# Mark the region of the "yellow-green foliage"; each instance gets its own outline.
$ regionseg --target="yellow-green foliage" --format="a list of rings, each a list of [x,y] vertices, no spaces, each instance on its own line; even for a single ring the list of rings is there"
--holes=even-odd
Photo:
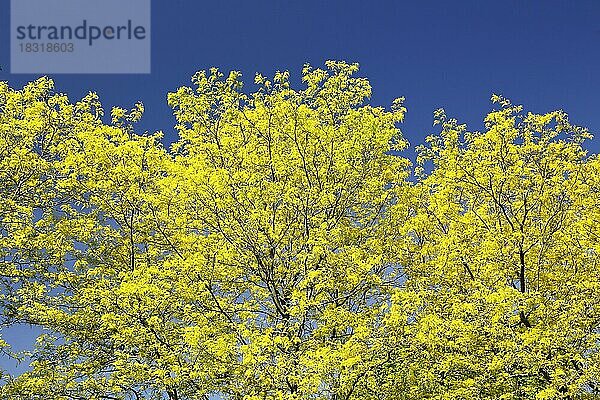
[[[183,87],[167,96],[176,118],[179,139],[167,150],[160,134],[137,134],[133,128],[144,112],[141,103],[130,110],[114,107],[106,119],[98,97],[93,92],[75,104],[53,89],[52,81],[44,77],[19,90],[0,84],[0,300],[3,326],[26,322],[45,329],[29,353],[31,367],[20,376],[1,375],[1,399],[162,399],[177,400],[219,398],[240,400],[347,399],[574,399],[599,397],[600,276],[597,263],[600,246],[600,162],[581,147],[589,132],[568,122],[566,113],[529,114],[498,95],[491,98],[499,106],[486,117],[484,132],[470,132],[439,109],[434,116],[442,131],[420,147],[414,178],[410,178],[411,164],[401,153],[408,147],[398,128],[406,110],[400,97],[389,110],[369,105],[371,90],[368,80],[355,76],[358,65],[327,61],[325,69],[303,68],[303,90],[292,89],[287,72],[278,73],[270,80],[257,74],[255,92],[244,91],[238,71],[225,76],[216,69],[195,74],[192,87]],[[0,351],[10,353],[9,344],[0,340]]]

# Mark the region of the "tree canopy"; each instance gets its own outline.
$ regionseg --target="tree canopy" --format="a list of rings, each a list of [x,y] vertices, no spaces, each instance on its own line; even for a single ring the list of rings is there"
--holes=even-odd
[[[323,69],[304,66],[301,89],[293,89],[287,72],[277,72],[272,79],[256,74],[254,92],[243,91],[240,72],[200,71],[193,76],[192,85],[167,94],[177,122],[178,139],[168,147],[160,133],[137,133],[136,125],[145,110],[140,102],[130,110],[114,107],[106,117],[97,94],[91,93],[74,103],[55,89],[51,79],[43,77],[18,90],[0,82],[0,329],[26,323],[44,329],[33,348],[18,355],[0,338],[0,349],[5,357],[25,356],[30,366],[22,375],[4,371],[0,377],[0,399],[271,400],[314,399],[600,399],[600,273],[600,161],[583,146],[592,137],[586,128],[572,124],[563,110],[536,115],[495,94],[482,131],[472,131],[438,109],[433,116],[439,133],[428,137],[413,165],[403,154],[409,146],[399,128],[406,110],[400,97],[388,109],[370,104],[371,86],[366,78],[357,77],[358,65],[330,60]]]

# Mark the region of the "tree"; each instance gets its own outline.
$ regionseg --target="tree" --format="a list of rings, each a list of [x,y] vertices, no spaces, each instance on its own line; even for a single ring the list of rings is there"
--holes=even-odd
[[[409,179],[410,162],[399,154],[408,146],[397,127],[406,112],[399,98],[388,110],[368,104],[371,88],[367,79],[356,77],[358,65],[327,61],[325,69],[303,68],[304,89],[292,89],[287,72],[277,72],[272,80],[257,74],[254,93],[243,92],[240,72],[198,71],[191,87],[183,87],[167,96],[176,118],[179,139],[167,150],[160,134],[136,133],[135,124],[142,116],[144,106],[137,104],[130,110],[114,107],[107,122],[98,97],[92,92],[76,103],[54,90],[52,80],[43,77],[19,90],[0,85],[0,328],[25,322],[45,330],[28,355],[31,369],[19,376],[1,375],[0,399],[102,399],[205,400],[214,395],[233,400],[284,399],[600,399],[600,277],[598,270],[600,223],[600,160],[583,148],[590,132],[570,123],[564,111],[533,115],[497,95],[491,99],[500,106],[487,115],[483,132],[472,132],[439,109],[434,116],[442,131],[419,147],[414,179]],[[0,351],[11,354],[7,343],[0,341]]]
[[[2,209],[3,295],[5,324],[19,322],[42,326],[48,333],[39,337],[32,358],[31,370],[16,379],[8,378],[1,391],[4,398],[99,398],[120,391],[136,393],[139,385],[145,390],[153,391],[134,379],[136,364],[153,359],[156,346],[142,348],[144,337],[128,342],[136,332],[119,331],[110,323],[113,317],[125,318],[128,309],[106,294],[115,292],[119,301],[128,301],[118,291],[135,269],[136,262],[150,264],[159,260],[158,248],[145,249],[144,238],[151,236],[150,216],[141,213],[149,209],[142,195],[149,196],[162,172],[161,165],[168,157],[158,142],[159,136],[142,136],[133,134],[130,124],[141,117],[141,104],[129,113],[119,109],[113,111],[113,126],[101,122],[103,111],[96,95],[90,94],[74,105],[64,95],[52,92],[53,82],[43,77],[18,92],[3,85],[1,114],[3,185],[7,195]]]
[[[16,195],[14,202],[24,210],[21,225],[5,229],[3,275],[6,279],[5,299],[10,320],[40,325],[50,332],[39,339],[30,372],[8,380],[1,390],[4,397],[58,399],[101,398],[204,399],[215,392],[232,399],[357,398],[359,391],[374,390],[375,376],[382,372],[387,349],[382,316],[401,275],[397,265],[389,262],[388,211],[400,199],[409,161],[391,153],[406,147],[396,125],[404,116],[401,98],[393,103],[391,112],[365,103],[371,92],[367,79],[352,77],[359,67],[340,62],[327,62],[327,69],[303,69],[304,90],[291,89],[287,72],[276,74],[272,82],[257,74],[258,91],[244,95],[239,72],[225,77],[215,69],[194,75],[195,89],[182,88],[168,96],[178,121],[179,139],[168,152],[160,145],[160,135],[137,135],[131,125],[141,117],[141,105],[129,112],[115,107],[111,124],[102,123],[102,110],[94,94],[72,106],[63,95],[51,94],[51,81],[43,79],[18,92],[4,86],[4,110],[1,124],[12,143],[20,143],[18,152],[40,164],[31,163],[32,200]],[[14,136],[13,126],[18,123],[31,140],[25,143]],[[49,132],[55,132],[43,153],[34,145]],[[10,171],[4,179],[10,181],[16,172]]]
[[[591,137],[586,129],[571,124],[563,111],[544,114],[523,113],[522,108],[499,96],[491,98],[502,107],[485,117],[485,132],[471,132],[438,109],[435,123],[441,125],[441,134],[427,138],[428,145],[420,147],[419,162],[431,172],[421,169],[411,205],[399,207],[400,215],[410,208],[412,217],[401,224],[399,254],[408,277],[405,287],[397,291],[388,323],[410,355],[398,361],[405,369],[410,391],[408,398],[435,398],[570,399],[599,396],[599,383],[600,284],[598,270],[598,158],[587,156],[581,143]]]

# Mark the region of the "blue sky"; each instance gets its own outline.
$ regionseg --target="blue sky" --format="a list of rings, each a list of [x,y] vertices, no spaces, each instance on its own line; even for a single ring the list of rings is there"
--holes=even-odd
[[[405,96],[408,112],[402,130],[413,145],[420,144],[426,135],[432,132],[432,111],[442,106],[451,115],[479,129],[484,114],[492,108],[489,99],[492,92],[501,93],[531,110],[541,112],[562,108],[570,114],[572,121],[585,125],[593,131],[600,131],[600,116],[596,99],[600,91],[600,2],[594,1],[351,1],[209,1],[153,0],[152,5],[152,73],[147,75],[54,75],[57,90],[68,93],[73,100],[92,90],[98,92],[106,108],[116,105],[128,107],[139,99],[145,104],[147,113],[139,126],[140,130],[164,130],[167,142],[175,139],[174,120],[166,103],[166,93],[187,84],[195,71],[216,66],[225,71],[232,69],[242,70],[250,90],[255,71],[268,75],[277,70],[289,70],[296,81],[305,62],[321,67],[326,59],[340,59],[361,64],[361,74],[369,78],[373,86],[373,104],[388,106],[394,97]],[[0,61],[5,67],[0,73],[0,79],[19,87],[37,75],[8,74],[9,46],[1,46]],[[8,43],[8,0],[1,0],[5,11],[0,13],[1,43]]]
[[[154,0],[152,6],[152,73],[145,75],[55,75],[56,88],[75,100],[92,91],[98,92],[106,109],[115,106],[131,107],[138,99],[145,104],[146,113],[139,126],[140,130],[164,130],[167,142],[175,141],[174,120],[166,103],[166,93],[190,82],[190,78],[195,71],[216,66],[225,71],[234,69],[243,71],[249,91],[255,71],[270,75],[277,70],[289,70],[296,85],[304,62],[320,67],[329,58],[361,63],[361,75],[369,78],[373,87],[372,104],[388,106],[395,97],[405,96],[408,112],[402,130],[413,146],[422,143],[426,135],[432,133],[432,112],[442,106],[449,114],[477,129],[482,126],[482,118],[492,108],[489,99],[492,93],[502,94],[536,112],[547,112],[560,107],[569,113],[573,122],[586,126],[593,132],[600,132],[600,1],[353,1],[208,1]],[[9,25],[8,0],[0,0],[0,80],[6,80],[14,87],[19,87],[38,76],[9,74]],[[9,333],[15,344],[21,345],[32,337],[30,328],[20,328]],[[594,152],[600,149],[599,137],[588,145]]]

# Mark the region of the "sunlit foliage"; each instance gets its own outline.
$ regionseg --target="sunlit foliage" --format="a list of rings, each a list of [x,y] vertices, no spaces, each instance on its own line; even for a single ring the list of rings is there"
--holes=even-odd
[[[600,222],[600,162],[582,148],[590,132],[570,123],[564,111],[533,115],[497,95],[482,132],[472,132],[439,109],[434,116],[440,132],[427,138],[414,167],[402,153],[409,147],[398,128],[406,110],[400,97],[388,109],[370,105],[371,87],[366,78],[357,77],[358,65],[330,61],[323,70],[304,66],[301,89],[293,89],[287,72],[279,72],[272,78],[256,75],[254,92],[243,90],[240,72],[201,71],[194,75],[192,84],[167,95],[177,122],[178,140],[166,148],[161,133],[137,134],[135,126],[144,112],[141,103],[128,110],[116,107],[107,115],[93,92],[74,104],[54,89],[52,80],[43,77],[19,90],[0,83],[0,327],[30,323],[44,332],[26,354],[12,354],[9,344],[0,340],[3,355],[25,356],[30,368],[21,375],[2,374],[1,399],[153,399],[184,400],[217,398],[246,400],[273,399],[574,399],[599,397],[600,276],[598,269]]]

